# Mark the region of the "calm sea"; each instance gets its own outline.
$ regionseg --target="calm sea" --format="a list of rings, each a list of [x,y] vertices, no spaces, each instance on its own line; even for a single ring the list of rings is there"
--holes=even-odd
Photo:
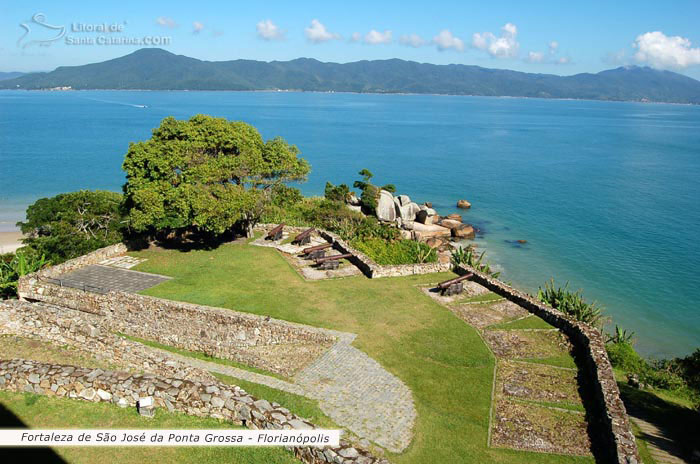
[[[143,140],[165,115],[185,118],[202,113],[250,122],[267,138],[279,135],[298,146],[314,168],[303,190],[306,194],[320,194],[326,181],[351,183],[363,167],[374,171],[377,184],[392,183],[417,202],[432,201],[440,213],[456,212],[455,202],[464,197],[474,206],[463,216],[484,231],[478,241],[487,251],[490,260],[503,269],[504,279],[530,292],[552,277],[584,290],[585,296],[600,303],[615,322],[637,334],[639,351],[652,356],[681,355],[700,345],[700,107],[654,104],[440,96],[249,92],[151,92],[123,91],[39,92],[0,91],[0,230],[12,230],[28,204],[40,197],[80,189],[120,189],[124,177],[120,165],[130,141]]]

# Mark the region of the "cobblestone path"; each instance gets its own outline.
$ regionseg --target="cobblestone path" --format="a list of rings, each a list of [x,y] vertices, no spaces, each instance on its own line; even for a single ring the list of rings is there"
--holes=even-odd
[[[162,354],[194,367],[264,385],[284,391],[318,400],[320,409],[338,424],[358,436],[374,442],[392,452],[400,452],[408,446],[412,438],[416,414],[410,389],[363,352],[351,345],[356,335],[348,333],[339,333],[339,340],[328,350],[310,365],[295,376],[291,382],[242,369],[197,359],[161,350]]]
[[[643,411],[628,407],[628,414],[633,421],[641,430],[647,443],[647,448],[649,453],[657,464],[685,464],[689,462],[682,458],[683,454],[678,445],[660,428],[646,418]]]

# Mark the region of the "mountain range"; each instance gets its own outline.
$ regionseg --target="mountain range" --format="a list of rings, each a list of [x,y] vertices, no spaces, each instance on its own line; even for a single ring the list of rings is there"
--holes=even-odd
[[[0,89],[43,89],[69,86],[75,89],[205,90],[282,90],[378,93],[404,93],[559,98],[629,101],[646,101],[700,104],[700,81],[677,73],[636,66],[627,66],[595,73],[584,73],[568,76],[528,73],[460,64],[438,65],[395,59],[351,62],[342,64],[303,58],[287,61],[272,61],[236,60],[212,62],[174,54],[159,48],[145,48],[115,59],[87,65],[59,67],[50,72],[38,72],[0,80]]]

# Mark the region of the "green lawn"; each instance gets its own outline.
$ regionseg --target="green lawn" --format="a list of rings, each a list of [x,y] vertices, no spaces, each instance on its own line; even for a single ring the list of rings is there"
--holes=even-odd
[[[153,419],[146,419],[138,415],[135,408],[122,409],[115,405],[103,403],[91,403],[72,399],[54,398],[31,394],[0,391],[0,403],[3,407],[2,413],[2,427],[21,428],[17,420],[29,428],[73,428],[126,429],[130,428],[203,429],[232,428],[231,424],[214,419],[195,417],[159,409]],[[247,464],[251,463],[298,464],[292,453],[278,447],[111,447],[58,447],[53,450],[64,460],[71,463],[105,463],[118,462],[122,464],[161,463],[216,463]],[[45,456],[36,462],[51,462],[60,461],[54,456]],[[5,456],[11,450],[4,449],[1,453]],[[5,462],[19,462],[14,459]]]
[[[369,280],[363,276],[312,282],[304,281],[276,250],[241,244],[230,244],[211,251],[146,250],[132,254],[149,259],[136,269],[176,277],[143,293],[159,297],[233,309],[316,326],[357,333],[355,344],[407,384],[412,390],[418,415],[413,444],[403,453],[389,457],[395,463],[531,463],[593,462],[591,459],[488,448],[487,441],[493,373],[495,360],[475,330],[420,292],[418,285],[446,279],[450,274]]]

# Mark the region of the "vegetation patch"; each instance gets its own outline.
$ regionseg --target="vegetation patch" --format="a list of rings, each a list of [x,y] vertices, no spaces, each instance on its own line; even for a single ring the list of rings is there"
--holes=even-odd
[[[353,239],[350,243],[354,248],[368,256],[379,265],[396,265],[405,264],[437,262],[437,252],[424,243],[412,240],[402,239],[393,241],[389,241],[379,238],[367,238],[365,239]]]
[[[533,329],[544,329],[556,330],[556,328],[540,318],[534,315],[531,315],[526,317],[511,321],[490,326],[489,329],[506,330]]]
[[[450,309],[469,324],[480,329],[510,320],[517,319],[529,314],[526,310],[518,306],[511,302],[505,301],[492,304],[472,304],[450,305]]]
[[[500,358],[516,359],[519,358],[548,358],[570,353],[571,345],[559,331],[524,331],[502,330],[486,330],[483,334],[486,341],[496,355]]]
[[[553,367],[539,364],[501,360],[498,365],[497,371],[496,390],[505,396],[550,403],[570,403],[582,405],[578,390],[577,371]]]
[[[491,445],[542,452],[591,456],[590,443],[588,439],[585,415],[541,406],[531,403],[499,399],[495,404]]]

